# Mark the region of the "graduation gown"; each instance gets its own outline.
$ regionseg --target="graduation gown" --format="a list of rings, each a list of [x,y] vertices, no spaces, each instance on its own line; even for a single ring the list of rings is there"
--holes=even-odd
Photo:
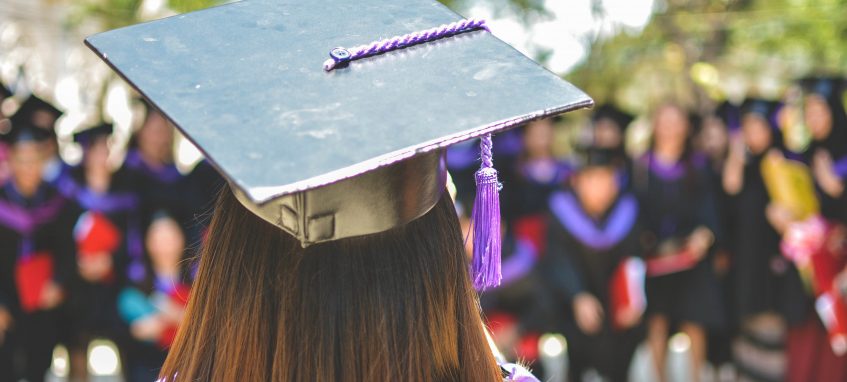
[[[551,319],[567,338],[571,377],[578,380],[586,369],[595,368],[602,375],[614,381],[626,380],[630,361],[637,345],[643,336],[642,326],[623,330],[613,329],[610,317],[613,310],[610,297],[613,274],[624,259],[640,254],[638,243],[638,200],[630,193],[622,194],[604,216],[598,220],[593,219],[584,212],[576,195],[568,191],[553,193],[550,198],[551,221],[549,226],[547,252],[541,263],[544,280],[556,301]],[[582,332],[577,326],[572,307],[573,298],[580,293],[589,293],[601,302],[604,312],[603,324],[599,333],[591,335]]]
[[[178,170],[174,164],[167,164],[157,168],[152,167],[143,160],[137,149],[130,149],[127,154],[121,171],[126,173],[132,188],[136,191],[140,199],[139,209],[145,225],[158,210],[165,210],[176,218],[187,229],[190,220],[192,201],[184,175]]]
[[[761,156],[750,158],[744,169],[744,181],[740,191],[733,200],[735,212],[733,225],[736,231],[733,249],[734,283],[735,288],[736,310],[739,319],[766,312],[778,313],[791,322],[797,322],[808,314],[809,301],[806,297],[796,268],[782,256],[780,248],[780,236],[768,221],[765,212],[770,200],[761,172]]]
[[[655,258],[660,245],[671,242],[681,244],[699,226],[707,227],[715,236],[716,242],[722,241],[715,198],[705,158],[698,155],[692,155],[689,159],[670,165],[660,164],[651,153],[647,153],[634,164],[633,185],[641,206],[641,218],[643,230],[641,240],[647,259]],[[722,328],[725,323],[724,303],[721,296],[720,287],[711,262],[710,253],[689,269],[655,277],[648,277],[647,284],[648,313],[665,315],[673,323],[694,322],[712,329]]]
[[[64,303],[55,308],[44,310],[37,307],[37,300],[44,283],[51,280],[66,290],[73,277],[74,266],[73,261],[75,249],[72,236],[73,223],[78,211],[72,202],[67,200],[54,188],[45,183],[41,186],[33,197],[27,198],[19,193],[10,180],[0,188],[0,244],[0,290],[0,299],[14,313],[15,325],[13,334],[20,352],[24,355],[25,362],[23,373],[25,378],[31,381],[40,381],[51,364],[53,348],[69,330]]]
[[[77,273],[72,286],[72,293],[69,302],[74,319],[75,333],[79,335],[80,346],[85,346],[92,336],[104,336],[116,339],[124,334],[125,330],[118,316],[116,304],[118,291],[129,279],[141,280],[144,276],[142,230],[138,209],[139,205],[139,198],[131,188],[132,184],[126,172],[122,169],[113,174],[108,191],[101,193],[90,189],[86,184],[83,168],[75,168],[72,173],[75,187],[73,198],[84,214],[78,218],[74,232],[77,248],[85,246],[85,242],[100,242],[117,240],[110,255],[112,259],[112,272],[106,279],[95,282],[85,280]],[[105,218],[104,224],[116,230],[117,236],[111,230],[92,228],[90,233],[82,232],[95,214],[98,218]],[[77,253],[78,258],[84,255],[80,249]]]

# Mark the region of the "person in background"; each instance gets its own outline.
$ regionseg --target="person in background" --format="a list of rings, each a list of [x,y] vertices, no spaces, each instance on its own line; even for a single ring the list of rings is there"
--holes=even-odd
[[[513,196],[509,201],[514,209],[513,218],[518,219],[529,216],[545,215],[547,209],[546,200],[552,192],[561,187],[571,173],[570,166],[566,162],[553,157],[553,141],[554,129],[553,120],[549,118],[531,122],[523,128],[523,150],[516,163],[517,167],[515,183],[511,185],[513,189]]]
[[[74,337],[70,348],[72,376],[81,380],[86,378],[86,356],[89,343],[96,338],[108,338],[119,345],[125,336],[121,321],[117,314],[116,300],[119,289],[126,279],[140,280],[144,277],[143,250],[138,212],[138,198],[131,188],[125,171],[115,171],[108,161],[111,150],[109,140],[113,130],[112,125],[104,123],[76,133],[73,138],[83,149],[83,158],[81,164],[72,170],[74,185],[74,199],[84,212],[78,218],[73,231],[77,248],[76,275],[69,304],[74,324]]]
[[[67,326],[62,310],[71,273],[74,248],[72,234],[73,220],[77,213],[76,208],[55,189],[43,180],[46,152],[45,145],[51,138],[49,133],[43,129],[20,122],[12,126],[12,130],[2,138],[11,146],[10,164],[12,175],[0,189],[0,277],[3,301],[0,315],[5,349],[13,340],[23,358],[23,368],[19,376],[31,382],[43,381],[52,360],[53,347],[59,342],[62,329]],[[3,374],[16,374],[8,367]]]
[[[56,123],[64,113],[54,105],[35,95],[31,94],[10,118],[11,124],[27,124],[43,130],[48,134],[49,138],[45,143],[46,160],[43,172],[44,180],[58,190],[66,197],[71,198],[73,181],[70,178],[70,167],[59,155],[59,149],[57,136],[55,131]]]
[[[11,123],[7,118],[2,109],[2,105],[6,99],[13,96],[13,92],[8,88],[4,84],[0,83],[0,134],[7,133],[11,127]],[[0,141],[0,183],[4,183],[9,176],[8,159],[8,147],[4,142]]]
[[[638,239],[638,204],[634,194],[623,190],[617,174],[626,163],[619,150],[604,148],[586,148],[582,154],[581,167],[572,178],[570,190],[555,192],[549,199],[551,215],[547,252],[540,266],[544,279],[556,301],[553,319],[568,341],[569,372],[571,380],[582,380],[589,370],[593,370],[607,381],[627,381],[630,362],[637,346],[643,337],[642,315],[644,311],[643,298],[643,273],[640,279],[640,294],[641,306],[617,304],[615,279],[628,260],[641,254]]]
[[[715,199],[706,160],[693,152],[691,142],[694,131],[688,113],[678,105],[667,103],[657,108],[653,116],[653,139],[651,149],[634,164],[633,185],[640,203],[643,232],[640,239],[647,263],[648,343],[652,351],[657,379],[664,381],[668,335],[677,327],[688,336],[691,342],[691,381],[700,380],[707,349],[706,336],[707,330],[716,330],[724,326],[724,308],[719,286],[710,259],[718,228],[718,219]]]
[[[129,328],[132,338],[132,343],[127,345],[127,363],[125,372],[127,380],[131,382],[146,382],[155,380],[167,354],[167,350],[173,341],[179,323],[182,318],[190,289],[188,281],[188,269],[184,267],[185,241],[185,234],[182,227],[173,217],[162,211],[157,211],[153,216],[145,236],[145,243],[148,270],[147,277],[141,282],[135,283],[131,282],[121,290],[118,299],[118,312]]]
[[[821,215],[830,223],[847,224],[847,193],[844,189],[847,178],[847,114],[843,105],[844,80],[839,78],[828,78],[814,77],[800,80],[804,93],[803,113],[805,124],[811,135],[812,141],[802,155],[803,159],[810,167],[816,187],[816,194],[819,202]],[[838,356],[834,353],[827,337],[827,332],[818,316],[814,314],[812,309],[808,309],[805,319],[789,328],[787,340],[787,356],[791,361],[788,366],[786,380],[793,381],[826,380],[830,381],[847,380],[847,355]],[[768,218],[779,232],[783,232],[797,218],[785,209],[775,205],[769,206]]]
[[[184,228],[188,227],[190,211],[190,198],[186,190],[185,178],[176,167],[173,156],[174,136],[174,129],[162,114],[156,109],[144,103],[146,112],[143,124],[130,141],[129,148],[124,162],[122,171],[126,172],[140,198],[140,209],[143,222],[149,222],[152,214],[161,209],[169,210]]]
[[[782,381],[785,376],[784,346],[787,323],[801,320],[807,312],[807,303],[796,268],[780,254],[780,235],[767,219],[766,210],[771,201],[762,173],[762,163],[766,156],[783,156],[784,151],[781,133],[776,121],[779,103],[749,97],[740,108],[741,134],[733,137],[731,148],[725,163],[722,182],[725,192],[732,196],[733,221],[731,226],[735,228],[735,239],[733,245],[734,296],[736,320],[739,326],[739,336],[735,343],[734,356],[740,374],[747,378],[765,381]]]
[[[592,123],[593,145],[599,148],[609,149],[614,151],[623,158],[626,158],[626,132],[628,127],[635,120],[634,116],[626,112],[611,104],[604,104],[595,108],[591,119]]]
[[[734,290],[731,264],[735,230],[733,228],[735,210],[730,196],[722,187],[723,168],[727,157],[730,135],[737,134],[739,127],[739,107],[725,100],[702,119],[702,126],[696,134],[694,143],[695,151],[707,157],[713,192],[715,196],[723,235],[723,239],[714,249],[713,265],[721,290],[726,309],[725,314],[727,325],[721,330],[711,330],[708,334],[708,361],[717,368],[720,378],[730,379],[734,375],[731,345],[734,334],[733,311]]]

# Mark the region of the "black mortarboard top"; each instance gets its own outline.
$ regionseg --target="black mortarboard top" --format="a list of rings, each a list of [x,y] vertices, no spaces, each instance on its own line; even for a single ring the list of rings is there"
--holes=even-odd
[[[626,130],[628,126],[632,123],[635,118],[633,115],[626,112],[611,104],[604,104],[595,108],[591,118],[593,123],[594,122],[604,119],[609,119],[618,125],[622,131]]]
[[[10,130],[4,134],[0,134],[0,140],[10,145],[14,145],[27,142],[43,142],[47,140],[51,137],[50,133],[43,129],[35,127],[30,124],[24,123],[16,123],[11,125]]]
[[[715,116],[721,120],[729,131],[737,131],[740,127],[740,107],[728,101],[723,101],[715,109],[713,113]]]
[[[754,114],[766,120],[772,129],[776,129],[778,125],[776,120],[780,105],[778,102],[759,98],[746,98],[740,107],[740,117],[742,118],[750,114]]]
[[[33,120],[34,114],[38,111],[44,111],[50,114],[53,118],[55,120],[62,116],[63,112],[55,106],[33,94],[25,100],[14,114],[10,118],[13,124],[16,123],[24,123],[33,124]],[[54,134],[54,126],[35,126],[47,130],[52,134]]]
[[[103,136],[108,136],[112,134],[113,130],[113,125],[110,123],[105,123],[105,122],[96,126],[79,131],[73,134],[73,138],[75,142],[83,146],[87,146],[97,138]]]
[[[577,147],[575,152],[576,156],[574,165],[577,167],[577,171],[592,167],[621,167],[625,165],[626,161],[623,153],[618,149],[598,147],[593,145],[582,145]]]
[[[807,94],[816,94],[824,98],[829,99],[839,99],[845,90],[845,79],[840,77],[832,76],[814,76],[804,78],[799,81],[803,91]]]
[[[332,48],[357,46],[458,21],[462,18],[434,0],[339,0],[335,1],[247,0],[94,35],[85,43],[173,122],[207,157],[229,181],[240,201],[257,215],[298,238],[303,245],[380,232],[420,217],[434,205],[444,187],[442,150],[451,144],[505,130],[531,120],[593,105],[590,97],[482,29],[353,61],[333,69],[323,67]],[[352,49],[334,53],[336,58],[348,57]]]

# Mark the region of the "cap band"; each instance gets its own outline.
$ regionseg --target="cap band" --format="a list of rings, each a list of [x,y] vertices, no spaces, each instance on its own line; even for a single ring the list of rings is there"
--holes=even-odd
[[[485,20],[472,18],[458,21],[448,24],[426,30],[411,33],[400,36],[396,36],[386,39],[375,41],[369,44],[363,45],[348,49],[341,47],[334,48],[329,52],[330,58],[324,62],[324,70],[330,71],[337,67],[348,63],[351,61],[376,55],[422,43],[428,42],[470,31],[481,29],[488,31]]]
[[[297,193],[285,195],[262,204],[253,203],[240,189],[232,187],[237,198],[247,209],[299,239],[303,247],[317,243],[382,232],[407,223],[427,213],[438,201],[445,187],[447,175],[442,149],[427,153],[360,175],[325,186]]]

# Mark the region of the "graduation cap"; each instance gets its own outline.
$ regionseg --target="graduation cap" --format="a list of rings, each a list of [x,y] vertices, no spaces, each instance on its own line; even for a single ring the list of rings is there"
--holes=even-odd
[[[607,119],[612,121],[619,126],[621,131],[624,131],[632,123],[635,118],[632,114],[627,113],[611,104],[604,104],[595,108],[591,118],[592,122],[596,122],[600,120]]]
[[[50,132],[50,134],[55,134],[54,129],[54,124],[57,119],[63,115],[63,112],[50,103],[32,94],[21,105],[15,113],[10,118],[13,124],[18,123],[26,123]],[[35,115],[40,111],[45,112],[54,120],[50,125],[41,125],[40,122],[35,120]]]
[[[113,125],[110,123],[105,123],[105,122],[96,126],[74,133],[73,138],[74,142],[78,143],[83,146],[87,146],[91,143],[96,139],[100,137],[107,136],[111,135],[113,131]]]
[[[4,134],[0,134],[0,141],[4,142],[10,145],[14,145],[27,142],[43,142],[48,140],[52,135],[46,130],[35,127],[30,124],[20,122],[18,123],[12,123],[10,130]]]
[[[841,95],[844,91],[845,85],[845,79],[838,77],[806,77],[799,81],[804,92],[808,94],[816,94],[826,99],[840,99]]]
[[[496,174],[492,167],[490,135],[533,120],[591,106],[593,101],[581,91],[490,34],[481,20],[465,20],[434,0],[342,0],[330,2],[306,2],[291,0],[246,0],[87,37],[86,44],[178,127],[222,173],[246,208],[297,238],[304,245],[381,232],[417,219],[434,206],[445,186],[444,147],[481,136],[483,167],[477,174],[476,234],[474,271],[479,257],[499,255],[499,211]]]
[[[740,117],[743,118],[748,115],[752,114],[763,118],[769,125],[772,129],[776,130],[778,126],[776,119],[780,106],[779,102],[757,98],[746,98],[740,107]]]
[[[574,164],[578,167],[577,171],[592,167],[621,167],[625,165],[626,161],[624,155],[618,150],[590,145],[577,147],[576,154],[576,160]]]
[[[737,131],[740,127],[740,108],[729,101],[724,101],[717,106],[714,111],[713,114],[722,121],[729,131]]]

